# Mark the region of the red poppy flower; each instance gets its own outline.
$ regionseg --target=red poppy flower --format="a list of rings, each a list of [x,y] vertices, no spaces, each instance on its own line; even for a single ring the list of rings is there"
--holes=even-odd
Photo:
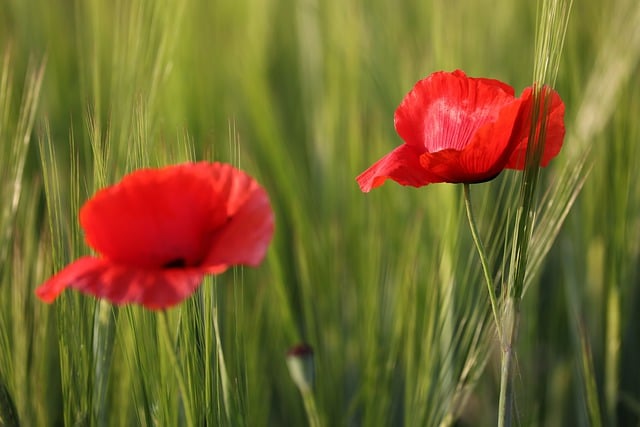
[[[156,169],[142,169],[125,176],[119,184],[101,190],[83,206],[80,212],[80,223],[85,232],[86,241],[99,255],[79,258],[36,289],[37,296],[46,302],[51,302],[68,286],[100,298],[105,298],[116,304],[137,303],[151,309],[163,309],[178,303],[193,293],[201,283],[205,274],[217,274],[236,264],[257,266],[264,257],[274,231],[274,220],[267,194],[251,177],[227,164],[202,162],[184,164]]]
[[[534,92],[528,87],[519,98],[515,98],[513,87],[493,79],[467,77],[464,72],[457,70],[451,73],[437,72],[418,82],[396,110],[394,119],[396,131],[405,142],[357,177],[361,190],[367,192],[379,186],[389,178],[403,185],[418,187],[433,183],[473,183],[486,181],[495,177],[505,168],[522,169],[527,146]],[[547,111],[546,143],[541,161],[543,167],[560,151],[564,134],[564,104],[556,92],[547,88],[546,93],[550,98],[550,105]]]

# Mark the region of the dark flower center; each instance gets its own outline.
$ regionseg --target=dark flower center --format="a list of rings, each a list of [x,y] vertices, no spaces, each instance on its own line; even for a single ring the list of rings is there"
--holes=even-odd
[[[498,177],[502,171],[497,172],[499,173],[494,174],[487,178],[479,179],[481,180],[465,182],[469,184],[478,184],[487,182],[492,180]]]
[[[162,268],[165,269],[182,268],[186,267],[187,264],[185,259],[181,258],[177,258],[169,261],[164,264],[163,264]]]

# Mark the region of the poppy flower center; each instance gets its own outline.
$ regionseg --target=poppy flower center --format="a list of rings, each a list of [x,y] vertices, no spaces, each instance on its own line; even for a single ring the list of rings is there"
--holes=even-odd
[[[162,269],[166,269],[183,268],[187,266],[187,261],[183,258],[176,258],[167,262],[162,265]]]

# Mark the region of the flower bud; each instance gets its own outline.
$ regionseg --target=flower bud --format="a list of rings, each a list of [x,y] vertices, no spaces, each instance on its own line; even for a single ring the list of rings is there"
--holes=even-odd
[[[295,346],[288,350],[286,356],[286,360],[289,371],[292,378],[297,387],[299,388],[300,392],[304,394],[311,391],[314,386],[315,370],[313,354],[313,350],[310,345],[302,343]]]

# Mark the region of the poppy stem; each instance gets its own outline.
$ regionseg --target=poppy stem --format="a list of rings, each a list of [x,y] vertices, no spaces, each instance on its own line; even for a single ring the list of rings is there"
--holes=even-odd
[[[230,382],[223,351],[222,346],[220,330],[218,319],[218,312],[217,299],[214,293],[213,312],[213,322],[217,354],[218,358],[219,370],[225,414],[229,423],[231,423],[231,402],[229,392]]]
[[[472,237],[481,261],[483,272],[489,295],[493,315],[500,342],[502,336],[497,307],[497,298],[495,292],[495,288],[489,266],[484,246],[479,236],[472,209],[470,194],[470,186],[467,182],[463,184],[464,194],[464,198],[467,217],[469,224]]]
[[[108,418],[107,407],[109,374],[112,366],[112,355],[115,333],[115,322],[118,311],[114,312],[111,304],[107,301],[103,299],[98,301],[94,311],[93,338],[94,364],[94,370],[95,380],[93,386],[94,399],[95,405],[93,409],[94,422],[96,426],[106,426]]]
[[[174,340],[170,331],[171,330],[167,312],[164,309],[160,314],[159,328],[161,335],[167,346],[171,365],[172,365],[175,371],[184,411],[186,425],[192,426],[196,425],[194,423],[191,404],[187,388],[182,370],[180,365],[176,348],[174,344]]]
[[[501,376],[499,400],[498,415],[498,427],[510,427],[512,423],[512,419],[513,399],[514,395],[513,390],[513,363],[514,345],[519,323],[519,304],[518,300],[512,297],[508,297],[504,303],[503,325],[505,334],[501,340],[501,348],[502,352],[501,365]]]
[[[313,394],[313,392],[309,389],[301,392],[303,398],[303,402],[309,423],[309,427],[321,427],[322,425]]]

